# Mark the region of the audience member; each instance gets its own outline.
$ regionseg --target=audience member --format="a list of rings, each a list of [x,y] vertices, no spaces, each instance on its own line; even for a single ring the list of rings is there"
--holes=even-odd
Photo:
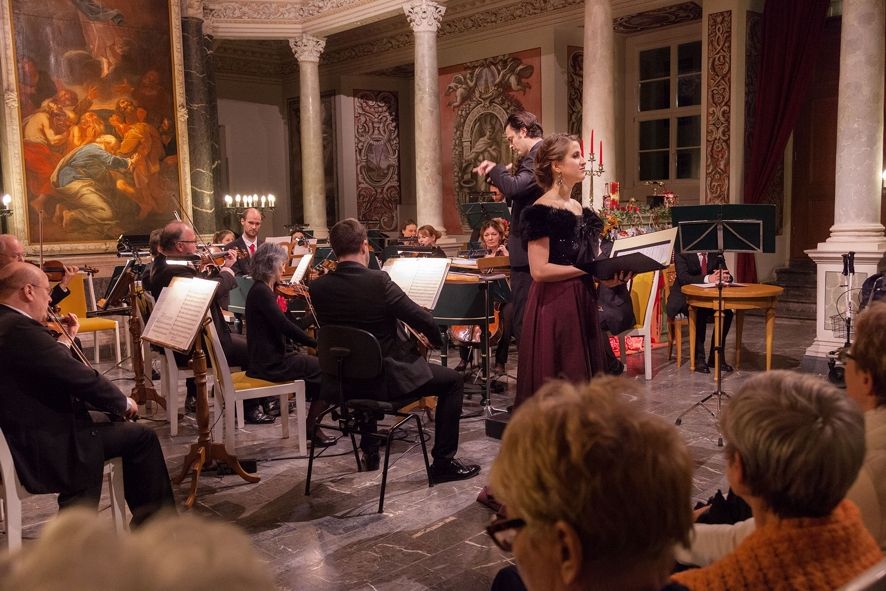
[[[687,448],[674,426],[628,402],[627,396],[642,397],[642,388],[633,382],[613,377],[596,377],[591,384],[575,385],[558,380],[545,385],[513,414],[491,472],[491,488],[505,507],[506,515],[487,529],[499,547],[513,553],[526,587],[531,591],[610,589],[627,590],[684,589],[668,581],[675,543],[687,544],[691,523],[690,497],[693,464]],[[519,589],[512,572],[501,573],[492,589]]]
[[[879,548],[863,524],[858,508],[844,498],[862,466],[865,448],[863,419],[855,404],[821,378],[785,371],[771,371],[754,377],[747,381],[724,409],[719,422],[726,441],[727,475],[731,486],[752,508],[756,529],[729,554],[705,567],[676,574],[673,579],[694,590],[831,590],[840,587],[883,558]]]

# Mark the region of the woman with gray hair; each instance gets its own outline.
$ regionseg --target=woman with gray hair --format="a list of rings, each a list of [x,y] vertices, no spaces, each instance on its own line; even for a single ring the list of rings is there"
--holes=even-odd
[[[246,298],[246,317],[249,364],[248,376],[275,382],[281,382],[301,379],[305,381],[307,399],[312,401],[307,419],[307,432],[312,433],[316,418],[328,407],[321,399],[321,373],[317,357],[286,352],[286,338],[310,347],[316,347],[317,343],[283,313],[277,303],[274,288],[282,278],[283,268],[288,256],[285,248],[278,244],[266,242],[259,246],[251,260],[252,276],[255,281]],[[315,446],[334,445],[335,439],[318,431],[313,440]]]
[[[726,440],[727,476],[731,486],[752,507],[756,528],[732,553],[704,568],[679,573],[673,579],[694,590],[832,590],[846,583],[882,559],[878,546],[863,525],[857,506],[844,499],[862,464],[865,451],[863,418],[854,404],[828,383],[813,376],[784,371],[770,371],[748,380],[724,409],[720,422]]]

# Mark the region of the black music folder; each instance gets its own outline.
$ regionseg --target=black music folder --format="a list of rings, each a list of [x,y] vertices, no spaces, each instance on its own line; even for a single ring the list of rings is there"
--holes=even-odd
[[[620,272],[629,272],[635,275],[668,268],[654,259],[639,252],[633,252],[629,254],[594,261],[590,263],[576,265],[576,267],[602,280],[610,279]]]

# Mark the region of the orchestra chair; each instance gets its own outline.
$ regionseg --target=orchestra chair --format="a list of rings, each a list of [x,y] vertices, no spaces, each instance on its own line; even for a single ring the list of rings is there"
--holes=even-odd
[[[429,488],[433,486],[421,419],[418,414],[402,412],[399,408],[420,400],[421,396],[399,399],[393,402],[373,399],[348,398],[345,394],[345,385],[376,384],[384,380],[383,357],[377,338],[367,331],[343,326],[327,325],[320,327],[318,337],[318,355],[324,380],[331,379],[338,382],[339,401],[320,416],[315,427],[335,430],[350,437],[358,471],[362,471],[355,435],[360,434],[362,425],[368,421],[389,415],[398,418],[392,426],[362,435],[379,440],[385,444],[385,451],[378,510],[378,514],[383,512],[385,492],[390,463],[390,449],[394,436],[411,420],[415,421],[427,475]],[[310,496],[311,480],[316,447],[312,446],[309,459],[304,495]],[[322,422],[330,417],[332,421]]]
[[[0,510],[0,520],[4,521],[9,553],[22,547],[22,500],[35,495],[27,491],[20,482],[14,464],[10,449],[0,428]],[[128,530],[124,492],[122,458],[116,457],[105,461],[104,472],[108,482],[112,517],[118,531]]]
[[[245,427],[243,415],[243,400],[276,396],[279,397],[283,438],[290,438],[289,418],[289,396],[294,395],[296,403],[297,443],[300,454],[307,455],[306,419],[307,419],[305,384],[304,380],[295,380],[287,382],[273,382],[247,376],[245,371],[232,372],[224,355],[215,325],[211,322],[206,325],[205,336],[206,352],[211,363],[215,378],[216,404],[221,404],[224,428],[224,444],[231,454],[235,448],[235,420],[241,429]]]
[[[99,349],[98,332],[114,330],[115,356],[117,364],[121,363],[121,357],[120,324],[117,320],[113,320],[105,317],[93,318],[87,318],[87,303],[83,275],[79,273],[69,281],[69,295],[58,304],[62,315],[73,313],[77,315],[80,326],[78,330],[78,336],[87,333],[93,333],[94,362],[98,364],[100,360]]]
[[[672,358],[675,345],[676,347],[676,367],[679,368],[682,363],[682,331],[684,326],[688,326],[688,318],[683,314],[679,314],[673,318],[667,317],[668,345],[668,361]],[[667,310],[667,301],[672,287],[676,280],[676,271],[673,263],[665,271],[666,284],[664,291],[664,298],[662,306],[662,310]]]
[[[165,399],[167,404],[166,409],[167,416],[170,426],[170,436],[178,436],[178,410],[181,404],[180,391],[180,380],[194,377],[192,369],[186,368],[179,368],[172,349],[162,347],[163,355],[161,359],[161,374],[160,393]],[[214,381],[214,375],[207,373],[207,388],[212,388]]]
[[[884,558],[848,583],[837,590],[839,591],[886,591],[886,558]]]
[[[654,319],[654,308],[656,300],[656,295],[660,271],[655,271],[651,273],[644,273],[636,276],[631,280],[630,293],[636,322],[635,326],[617,335],[622,363],[626,363],[626,337],[633,336],[642,336],[644,349],[644,372],[646,380],[652,380],[652,323]]]

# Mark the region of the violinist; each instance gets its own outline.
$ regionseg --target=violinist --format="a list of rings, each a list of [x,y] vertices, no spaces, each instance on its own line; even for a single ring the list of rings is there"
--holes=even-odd
[[[166,225],[161,233],[157,256],[153,263],[150,278],[151,292],[155,300],[159,298],[163,288],[169,285],[174,277],[194,277],[198,275],[198,270],[191,266],[179,264],[169,264],[169,257],[197,254],[197,238],[193,228],[184,222],[172,221]],[[226,358],[231,367],[238,366],[244,369],[248,369],[248,356],[246,340],[242,335],[232,334],[223,316],[219,302],[224,300],[237,283],[232,267],[237,259],[236,252],[227,252],[217,275],[213,278],[219,285],[209,309]],[[246,421],[255,424],[271,423],[275,420],[265,413],[260,403],[254,400],[245,400],[244,405],[244,417]],[[196,388],[192,378],[186,381],[187,387],[186,410],[196,409]],[[186,366],[189,355],[176,354],[176,359],[182,367]]]
[[[318,344],[287,317],[277,305],[275,288],[282,279],[283,270],[287,257],[286,249],[278,244],[266,242],[257,248],[252,260],[252,276],[255,281],[246,298],[247,341],[249,354],[249,365],[248,376],[275,382],[291,381],[300,379],[305,381],[306,395],[311,402],[307,420],[307,433],[312,433],[317,417],[329,407],[321,398],[321,374],[318,358],[310,356],[286,352],[286,339],[315,348]],[[324,434],[318,429],[311,443],[316,447],[327,447],[335,443],[335,438]]]
[[[224,248],[227,250],[232,249],[243,251],[247,253],[250,259],[254,255],[256,249],[265,241],[259,237],[259,232],[263,222],[263,215],[257,208],[247,208],[240,217],[240,221],[243,231],[240,237],[226,244]],[[233,269],[234,273],[239,276],[250,274],[250,264],[249,259],[245,259],[235,262]]]
[[[0,269],[12,262],[20,262],[24,261],[24,253],[22,244],[15,236],[8,234],[0,234]],[[51,295],[51,305],[55,306],[70,294],[68,286],[71,279],[79,272],[79,268],[75,266],[62,265],[58,270],[61,277],[57,284],[52,288]]]
[[[32,494],[59,493],[58,502],[60,509],[82,503],[98,508],[105,459],[123,457],[125,498],[133,515],[132,525],[137,525],[161,509],[174,510],[174,501],[163,454],[155,432],[148,426],[131,422],[112,422],[99,413],[90,412],[90,407],[120,418],[135,416],[138,406],[111,382],[73,357],[64,345],[53,339],[41,323],[46,317],[50,296],[49,281],[45,274],[33,265],[13,261],[0,270],[0,372],[4,377],[3,394],[0,398],[0,426],[9,445],[21,483]],[[79,326],[73,318],[68,330],[72,337]]]

